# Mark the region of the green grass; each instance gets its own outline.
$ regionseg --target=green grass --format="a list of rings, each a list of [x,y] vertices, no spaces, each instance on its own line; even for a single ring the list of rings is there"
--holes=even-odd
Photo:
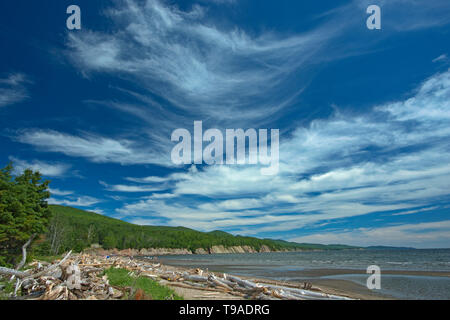
[[[52,263],[56,260],[60,259],[63,257],[60,255],[49,255],[31,254],[27,259],[28,262],[35,261],[45,262]]]
[[[14,292],[15,287],[14,283],[13,283],[6,281],[5,281],[0,278],[0,287],[4,286],[3,289],[0,289],[0,300],[6,300],[9,298],[9,294],[13,292]]]
[[[157,282],[151,279],[144,277],[139,277],[131,275],[129,271],[125,269],[117,268],[111,268],[104,271],[107,276],[110,284],[111,285],[123,288],[130,287],[134,290],[142,289],[146,295],[150,297],[154,300],[183,300],[183,298],[179,296],[171,289],[167,287],[161,285]],[[127,297],[123,297],[126,299]]]

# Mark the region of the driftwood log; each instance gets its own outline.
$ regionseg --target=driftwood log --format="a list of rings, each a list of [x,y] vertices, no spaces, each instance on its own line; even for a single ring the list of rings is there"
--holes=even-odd
[[[11,280],[15,279],[14,278],[14,277],[23,278],[29,275],[25,272],[19,271],[25,264],[26,263],[27,253],[27,249],[36,236],[36,234],[33,234],[29,239],[22,247],[22,258],[21,262],[17,265],[15,269],[12,269],[4,267],[0,267],[0,275],[9,276],[11,276]]]
[[[20,271],[13,269],[2,267],[0,267],[0,275],[9,276],[14,276],[19,278],[23,278],[27,276],[28,274],[28,273]]]
[[[13,269],[2,267],[0,267],[0,275],[13,276],[14,276],[20,279],[35,278],[39,277],[48,273],[54,270],[59,266],[66,261],[72,252],[71,250],[59,263],[51,265],[42,271],[34,274],[30,273],[30,270],[24,271],[20,271]]]
[[[72,250],[70,251],[69,251],[63,259],[57,263],[52,265],[48,267],[42,271],[31,275],[25,278],[36,278],[47,274],[53,271],[66,261],[70,256],[72,254]]]
[[[36,234],[33,234],[25,244],[23,245],[22,250],[22,258],[21,262],[17,265],[16,270],[19,270],[25,265],[27,256],[27,250],[28,246],[29,246],[36,236]]]

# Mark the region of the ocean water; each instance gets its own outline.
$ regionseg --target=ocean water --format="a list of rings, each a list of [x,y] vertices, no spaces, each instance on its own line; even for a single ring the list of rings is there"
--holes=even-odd
[[[368,276],[365,271],[369,265],[378,265],[381,270],[381,290],[377,290],[381,294],[402,299],[450,299],[450,249],[426,249],[424,250],[352,250],[330,251],[260,253],[256,254],[232,254],[164,256],[160,258],[165,264],[195,268],[200,268],[240,275],[291,281],[324,280],[331,279],[346,280],[365,287]]]

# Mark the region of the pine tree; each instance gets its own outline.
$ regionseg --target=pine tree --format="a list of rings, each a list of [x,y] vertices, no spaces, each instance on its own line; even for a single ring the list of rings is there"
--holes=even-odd
[[[49,181],[42,181],[42,177],[40,173],[27,169],[21,174],[17,176],[13,177],[13,166],[10,164],[0,170],[0,264],[13,264],[17,255],[20,254],[21,248],[33,234],[40,234],[45,233],[49,220],[51,212],[48,207],[47,200],[50,196],[48,189]]]

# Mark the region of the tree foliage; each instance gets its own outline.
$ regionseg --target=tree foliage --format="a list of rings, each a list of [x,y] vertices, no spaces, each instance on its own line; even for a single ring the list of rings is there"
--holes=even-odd
[[[183,227],[147,226],[134,225],[126,222],[90,212],[68,207],[51,205],[52,218],[47,239],[47,246],[57,249],[50,254],[57,254],[69,250],[79,251],[92,245],[97,244],[106,249],[119,249],[170,248],[188,249],[192,251],[201,248],[207,250],[213,246],[220,245],[225,247],[240,246],[250,246],[258,251],[263,244],[274,250],[290,250],[301,249],[305,250],[318,249],[335,249],[348,248],[344,246],[334,246],[299,244],[280,240],[262,239],[252,237],[236,236],[222,231],[202,232]],[[55,241],[55,234],[59,235]]]
[[[13,176],[13,166],[10,164],[0,170],[0,264],[9,264],[14,263],[17,255],[20,254],[21,248],[33,234],[40,234],[45,233],[50,218],[51,212],[46,201],[50,196],[48,189],[49,181],[42,181],[41,173],[26,169],[21,175]]]

